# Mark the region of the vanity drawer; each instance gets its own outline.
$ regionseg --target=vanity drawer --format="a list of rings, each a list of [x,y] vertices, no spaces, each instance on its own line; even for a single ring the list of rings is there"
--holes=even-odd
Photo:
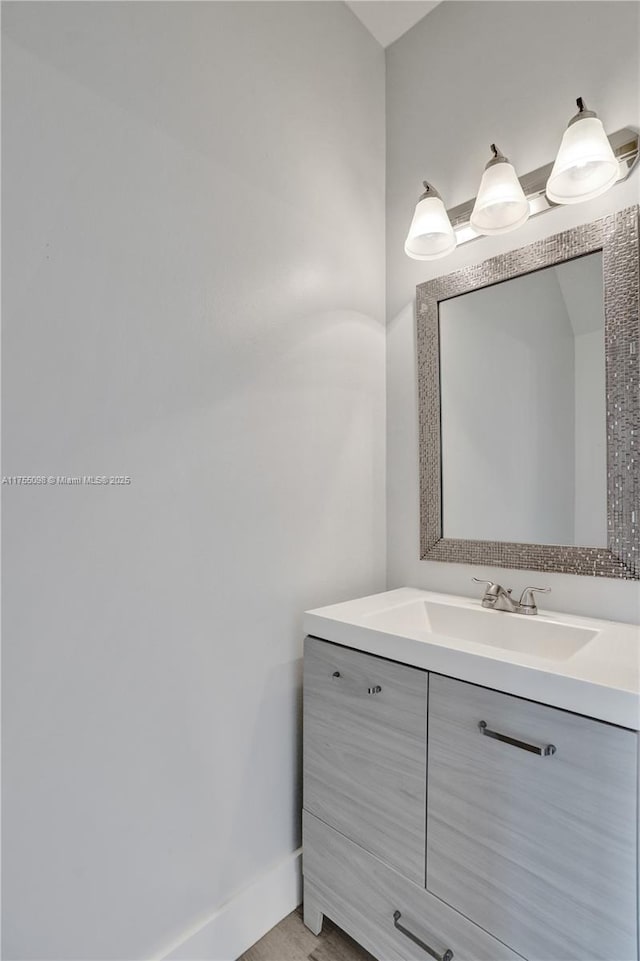
[[[310,897],[318,908],[374,955],[384,961],[428,961],[434,957],[444,958],[447,950],[451,951],[453,961],[521,961],[514,953],[420,887],[402,877],[395,871],[306,812],[303,816],[303,866],[305,895]],[[425,944],[425,949],[393,924],[395,912],[399,912],[396,923]]]
[[[304,661],[304,808],[406,875],[424,887],[425,875],[427,672],[312,638],[306,638]]]
[[[624,729],[438,675],[430,675],[427,889],[531,961],[633,961],[637,958],[636,879],[637,821],[637,734]],[[534,753],[552,744],[556,752]]]

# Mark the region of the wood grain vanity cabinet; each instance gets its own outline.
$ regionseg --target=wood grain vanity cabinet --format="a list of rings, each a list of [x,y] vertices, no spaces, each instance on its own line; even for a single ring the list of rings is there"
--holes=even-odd
[[[423,884],[425,873],[426,733],[427,718],[427,672],[316,640],[307,638],[304,659],[304,746],[303,775],[305,809],[418,883]]]
[[[326,914],[382,961],[518,961],[637,961],[638,736],[636,732],[312,638],[306,638],[304,674],[304,812],[303,817],[305,922],[317,933]]]
[[[622,959],[636,957],[636,840],[637,736],[631,731],[438,675],[430,675],[427,847],[427,888],[527,958],[570,959]]]

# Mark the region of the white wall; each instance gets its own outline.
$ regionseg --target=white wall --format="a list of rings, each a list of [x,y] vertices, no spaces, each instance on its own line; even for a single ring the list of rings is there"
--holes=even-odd
[[[638,202],[639,172],[604,196],[576,207],[556,209],[528,223],[516,233],[474,241],[444,260],[427,263],[413,262],[402,252],[406,231],[424,178],[431,180],[451,207],[474,196],[493,141],[497,143],[522,174],[552,160],[579,95],[599,114],[608,132],[638,122],[638,4],[621,2],[519,2],[444,2],[387,50],[387,392],[388,588],[405,584],[469,595],[478,593],[470,576],[492,577],[517,591],[528,584],[548,584],[554,591],[545,601],[545,607],[633,621],[639,616],[638,582],[433,563],[419,560],[418,468],[415,365],[414,298],[418,283]]]
[[[606,387],[603,298],[602,255],[598,252],[558,266],[555,270],[574,334],[575,372],[575,501],[574,511],[576,539],[573,543],[584,546],[605,546],[607,542],[606,498],[607,494],[606,438]]]
[[[439,308],[440,349],[443,536],[462,539],[574,544],[574,337],[556,275],[552,268],[444,301]]]
[[[160,956],[299,845],[299,683],[303,609],[384,589],[384,52],[341,3],[79,3],[5,3],[3,65],[5,475],[131,474],[130,487],[4,487],[4,791],[3,858],[4,958],[127,959]],[[233,949],[239,952],[260,934],[251,924],[265,907],[245,894]]]
[[[595,506],[606,504],[607,489],[606,458],[606,420],[605,409],[598,399],[605,396],[606,386],[604,356],[604,329],[575,336],[575,475],[583,480],[576,485],[574,510],[576,543],[580,545],[603,545],[607,543],[607,526],[606,513]]]

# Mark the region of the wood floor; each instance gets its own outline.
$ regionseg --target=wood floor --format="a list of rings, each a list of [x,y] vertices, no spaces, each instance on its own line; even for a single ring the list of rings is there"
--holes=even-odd
[[[238,961],[375,961],[375,959],[329,920],[325,918],[321,934],[316,936],[303,924],[301,906],[284,919],[238,959]]]

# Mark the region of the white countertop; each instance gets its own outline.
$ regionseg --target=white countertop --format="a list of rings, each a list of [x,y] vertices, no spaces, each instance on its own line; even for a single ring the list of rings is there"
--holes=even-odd
[[[508,619],[516,631],[522,628],[513,622],[534,620],[523,615],[483,610],[479,601],[407,587],[305,612],[304,632],[345,646],[540,702],[640,731],[640,628],[634,625],[541,611],[535,617],[537,626],[548,625],[550,634],[567,626],[592,631],[592,638],[579,650],[562,661],[435,633],[425,619],[427,630],[402,614],[418,601],[451,605],[471,611],[482,611],[482,617]],[[496,625],[504,635],[505,623]]]

